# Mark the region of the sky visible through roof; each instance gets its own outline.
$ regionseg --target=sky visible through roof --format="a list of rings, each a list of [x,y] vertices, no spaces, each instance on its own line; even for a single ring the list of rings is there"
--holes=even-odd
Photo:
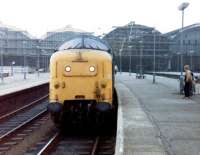
[[[0,21],[7,25],[14,26],[20,29],[26,30],[33,35],[39,37],[43,35],[48,31],[56,30],[66,26],[67,25],[71,25],[75,28],[80,29],[98,34],[104,33],[112,30],[112,26],[121,26],[125,25],[131,21],[135,21],[136,24],[140,24],[152,27],[154,27],[163,33],[171,31],[175,29],[180,28],[181,24],[181,13],[178,9],[178,6],[183,2],[188,2],[190,3],[189,7],[185,10],[185,26],[190,25],[196,23],[200,23],[200,8],[200,0],[185,0],[187,1],[179,0],[14,0],[0,0]]]

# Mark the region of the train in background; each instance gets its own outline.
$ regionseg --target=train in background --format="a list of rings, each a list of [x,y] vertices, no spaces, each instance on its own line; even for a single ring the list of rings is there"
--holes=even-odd
[[[111,115],[116,108],[116,104],[114,100],[115,91],[114,86],[114,77],[113,56],[109,47],[101,40],[93,36],[83,35],[79,37],[66,42],[60,46],[59,50],[52,55],[50,61],[50,90],[49,103],[47,107],[55,124],[63,123],[63,120],[71,121],[77,119],[97,120],[97,114],[102,113],[110,113]]]

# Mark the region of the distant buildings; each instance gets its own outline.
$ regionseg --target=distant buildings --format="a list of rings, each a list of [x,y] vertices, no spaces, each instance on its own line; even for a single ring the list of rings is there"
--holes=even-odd
[[[36,54],[36,45],[37,43],[36,38],[35,38],[32,36],[26,31],[21,30],[14,27],[9,27],[11,26],[3,25],[1,22],[0,25],[0,49],[4,51],[4,55],[9,55],[18,56],[23,55],[23,52],[26,52],[28,56],[29,55],[33,55]]]
[[[173,43],[170,44],[170,50],[174,53],[178,53],[182,52],[180,48],[181,37],[181,33],[182,33],[183,39],[183,53],[188,54],[190,54],[192,52],[194,54],[200,55],[200,24],[195,24],[188,26],[183,29],[183,32],[181,32],[181,29],[179,29],[169,32],[163,35],[169,38]]]
[[[13,27],[5,25],[1,23],[0,24],[0,52],[1,60],[3,60],[3,65],[9,66],[13,63],[17,65],[22,65],[24,61],[24,54],[27,58],[26,65],[30,66],[33,65],[33,60],[35,56],[38,52],[37,51],[37,39],[32,36],[26,31]]]
[[[47,32],[47,34],[40,39],[40,45],[41,49],[49,52],[52,53],[62,44],[67,41],[73,38],[78,36],[83,33],[91,34],[85,31],[80,29],[76,29],[71,26],[72,25],[67,25],[66,27],[52,31],[53,32]]]
[[[130,22],[130,23],[124,26],[116,27],[102,38],[109,43],[115,55],[118,66],[120,68],[124,71],[137,71],[142,68],[145,71],[153,71],[154,41],[154,35],[155,37],[156,70],[160,70],[165,71],[169,70],[176,71],[180,71],[180,54],[183,54],[184,58],[184,64],[190,64],[193,70],[200,70],[200,24],[195,24],[185,27],[183,31],[183,52],[180,48],[180,42],[181,30],[179,29],[169,32],[165,34],[161,34],[158,30],[154,30],[154,28],[142,25],[136,24],[134,22]],[[36,38],[30,35],[28,32],[9,26],[0,23],[0,52],[4,59],[3,65],[9,66],[14,60],[16,66],[23,66],[24,62],[24,58],[26,65],[37,69],[39,64],[40,68],[44,68],[48,69],[47,65],[49,61],[50,56],[60,45],[66,41],[78,36],[83,33],[92,34],[79,29],[76,29],[69,25],[63,28],[55,30],[51,32],[47,32],[46,35],[41,38]]]
[[[68,40],[81,34],[82,33],[87,33],[85,31],[73,28],[69,25],[61,29],[56,30],[51,32],[47,32],[47,34],[41,38],[39,39],[32,36],[27,32],[16,28],[1,24],[0,25],[0,52],[2,57],[3,55],[3,63],[5,66],[9,66],[14,61],[16,66],[23,66],[25,60],[25,66],[30,66],[36,69],[38,68],[38,62],[40,67],[40,68],[44,68],[48,69],[48,64],[51,54],[54,53],[57,48],[63,43]]]
[[[172,64],[172,68],[177,71],[180,71],[180,55],[183,54],[183,63],[185,64],[189,64],[191,67],[191,69],[196,71],[200,71],[200,24],[195,24],[188,26],[184,27],[183,31],[180,30],[182,29],[179,29],[169,32],[163,35],[170,39],[170,50],[172,53],[172,58],[171,60]],[[181,40],[181,33],[182,35],[182,49],[180,48]]]
[[[154,30],[154,28],[145,26],[143,25],[136,24],[132,22],[127,25],[121,27],[117,27],[112,31],[107,34],[103,39],[105,40],[111,45],[112,49],[116,56],[118,66],[119,68],[121,63],[122,70],[126,70],[127,71],[131,69],[131,71],[137,71],[141,68],[141,66],[144,71],[151,71],[153,70],[153,66],[154,44],[154,34],[155,36],[155,43],[156,63],[157,61],[156,69],[159,70],[169,70],[168,65],[170,52],[169,47],[169,39],[161,34],[158,30]]]

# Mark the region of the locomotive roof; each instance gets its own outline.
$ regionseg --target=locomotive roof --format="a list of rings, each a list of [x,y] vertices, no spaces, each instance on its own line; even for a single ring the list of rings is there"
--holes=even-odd
[[[59,47],[59,50],[77,49],[92,49],[105,51],[110,52],[110,50],[109,46],[100,39],[96,37],[92,36],[88,36],[82,35],[82,36],[75,38],[66,42]]]

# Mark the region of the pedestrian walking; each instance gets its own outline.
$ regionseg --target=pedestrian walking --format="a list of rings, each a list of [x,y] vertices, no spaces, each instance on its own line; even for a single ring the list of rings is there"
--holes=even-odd
[[[185,82],[184,89],[185,98],[191,98],[192,94],[191,92],[193,83],[193,80],[192,73],[189,68],[189,65],[185,65],[184,68],[185,73],[185,77],[184,82]]]
[[[115,74],[117,74],[118,70],[117,64],[116,66],[115,64],[114,69]]]

